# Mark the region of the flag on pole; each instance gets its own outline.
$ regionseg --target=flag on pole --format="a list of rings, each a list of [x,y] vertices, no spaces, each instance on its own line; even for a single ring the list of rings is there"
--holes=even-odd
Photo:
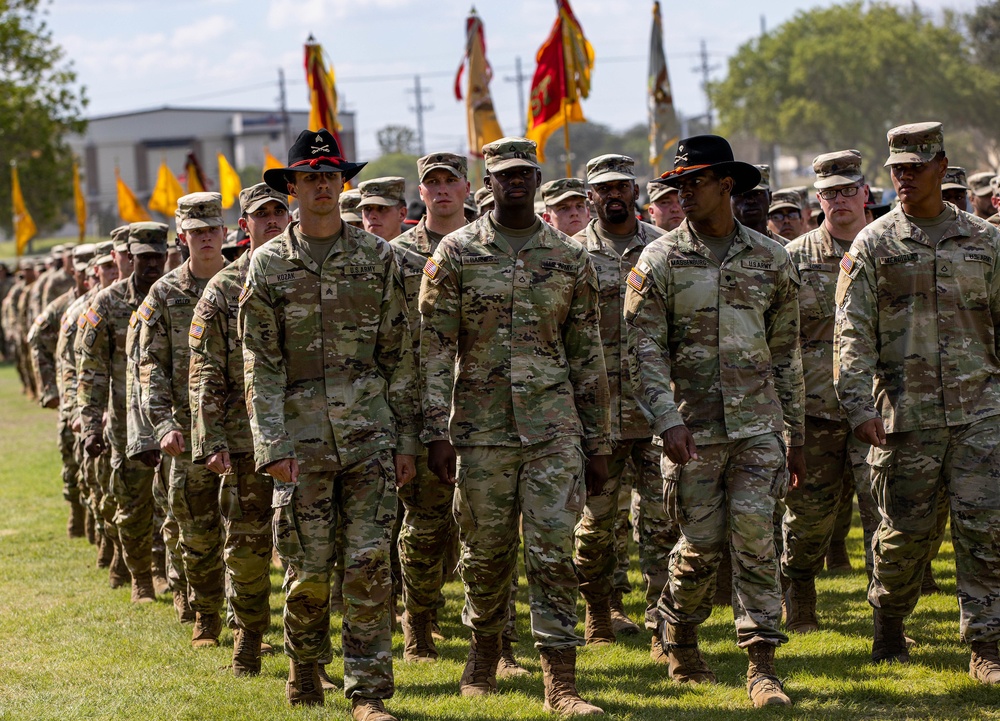
[[[667,157],[679,139],[679,126],[673,102],[663,44],[663,32],[659,1],[653,1],[653,20],[650,45],[648,87],[649,139],[650,144],[649,159],[655,175],[660,175],[660,162],[663,157]]]
[[[168,166],[164,159],[159,167],[157,180],[148,204],[149,209],[169,217],[174,216],[179,200],[185,193],[180,183]]]
[[[87,211],[80,178],[78,162],[74,159],[72,170],[75,214],[79,232],[79,243],[84,241],[86,229]]]
[[[324,128],[332,133],[340,145],[339,131],[341,127],[338,120],[338,100],[335,82],[335,73],[332,63],[328,61],[320,44],[310,35],[305,46],[305,58],[304,63],[309,95],[310,108],[308,129],[314,131]]]
[[[266,145],[264,148],[264,163],[263,170],[277,169],[284,168],[285,164],[281,163],[277,158],[270,153],[269,149]]]
[[[187,193],[203,192],[208,190],[208,183],[206,177],[194,152],[192,151],[187,154],[185,165],[185,170]]]
[[[468,68],[466,106],[469,154],[474,157],[483,158],[481,150],[484,145],[504,137],[496,116],[489,88],[492,77],[492,69],[485,57],[485,47],[484,26],[473,7],[466,22],[466,43],[465,54],[458,70],[455,81],[455,94],[458,101],[463,99],[461,85],[462,76],[467,62]]]
[[[558,16],[547,39],[540,48],[536,56],[536,68],[531,87],[526,136],[537,143],[537,153],[539,161],[544,162],[544,146],[550,135],[566,123],[585,122],[580,100],[589,97],[590,87],[590,76],[594,63],[594,52],[570,6],[568,0],[557,0]]]
[[[16,162],[11,160],[11,188],[13,212],[13,225],[17,256],[23,255],[29,242],[37,233],[37,228],[26,206],[20,185]]]
[[[223,153],[219,152],[217,157],[218,161],[220,192],[222,196],[222,208],[231,208],[238,198],[242,187],[242,182],[240,176],[228,161]]]
[[[150,221],[151,217],[144,207],[140,204],[133,192],[122,179],[118,167],[115,170],[117,190],[117,199],[119,215],[124,222],[128,223]]]

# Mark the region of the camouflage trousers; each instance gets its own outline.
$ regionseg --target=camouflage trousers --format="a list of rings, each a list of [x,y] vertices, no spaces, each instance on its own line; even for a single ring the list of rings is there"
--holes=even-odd
[[[200,613],[219,613],[222,607],[224,574],[222,558],[223,534],[219,502],[219,477],[204,466],[192,463],[188,453],[173,457],[168,483],[168,507],[178,526],[178,546],[183,562],[191,608]]]
[[[118,538],[117,529],[114,522],[116,505],[110,493],[110,457],[108,453],[104,453],[96,457],[90,457],[84,454],[81,466],[81,472],[86,488],[85,504],[94,515],[95,526],[98,533],[114,538]]]
[[[512,578],[517,560],[519,518],[522,530],[531,615],[531,626],[536,648],[557,649],[581,645],[575,630],[577,621],[576,606],[579,585],[573,562],[574,529],[585,504],[584,458],[578,437],[569,436],[524,447],[485,446],[457,448],[458,462],[454,507],[461,540],[460,573],[465,586],[464,624],[483,635],[501,633],[508,622]]]
[[[73,432],[69,421],[61,413],[57,428],[58,445],[62,462],[61,475],[63,499],[71,503],[78,503],[80,497],[78,482],[80,470],[76,449],[77,443],[76,436]]]
[[[842,491],[830,543],[845,543],[853,521],[854,501],[856,495],[864,540],[866,570],[870,578],[873,567],[872,544],[875,530],[879,522],[879,512],[871,491],[870,470],[867,466],[867,446],[859,446],[865,468],[857,466],[854,474],[844,474],[843,479]],[[948,515],[948,503],[946,493],[943,502],[945,523]],[[859,463],[852,454],[852,463]]]
[[[408,613],[415,614],[444,607],[442,591],[446,572],[444,550],[455,540],[457,529],[452,510],[455,486],[443,482],[427,468],[427,455],[424,449],[416,458],[417,477],[398,491],[404,510],[399,541],[399,553],[401,564],[404,607]]]
[[[343,470],[300,474],[296,484],[275,483],[272,502],[274,541],[279,554],[287,566],[283,587],[285,592],[284,629],[285,653],[297,661],[330,662],[332,655],[330,632],[330,582],[339,530],[343,541],[344,568],[342,641],[345,696],[389,699],[394,691],[390,621],[391,584],[390,569],[390,541],[397,500],[392,452],[383,450]]]
[[[739,647],[746,647],[759,641],[779,646],[788,639],[778,628],[781,612],[779,575],[774,536],[773,512],[776,500],[784,496],[788,481],[785,444],[777,434],[771,433],[726,443],[703,445],[698,448],[699,457],[680,467],[663,455],[664,504],[669,515],[678,523],[681,536],[670,556],[670,577],[659,602],[659,611],[670,625],[701,624],[711,613],[716,573],[723,554],[730,553],[733,570],[733,610]]]
[[[907,617],[918,601],[923,567],[937,528],[939,494],[946,489],[950,499],[952,536],[955,553],[961,636],[964,643],[1000,641],[1000,443],[1000,416],[994,416],[971,424],[888,434],[886,446],[871,448],[868,458],[872,471],[872,488],[882,517],[874,541],[874,574],[868,593],[869,602],[889,617]]]
[[[159,466],[155,469],[152,495],[157,517],[160,519],[160,534],[165,551],[166,573],[171,591],[182,590],[187,592],[187,580],[182,557],[179,547],[179,530],[177,522],[169,508],[168,497],[168,481],[173,459],[164,453]]]
[[[115,520],[126,564],[132,576],[150,573],[153,535],[153,505],[152,490],[154,470],[137,461],[129,460],[116,454],[111,463],[110,490],[116,505]]]
[[[865,458],[868,446],[855,438],[846,421],[824,419],[807,416],[805,428],[805,447],[806,475],[798,488],[789,488],[784,498],[785,512],[782,520],[783,548],[781,563],[782,572],[788,579],[801,580],[813,578],[822,570],[837,518],[846,477],[852,487],[858,487],[859,503],[869,512],[861,514],[864,521],[866,546],[870,549],[874,526],[871,522],[874,500],[871,495],[868,468]]]
[[[222,475],[219,492],[219,503],[225,530],[225,544],[223,554],[225,566],[225,593],[227,601],[227,623],[232,628],[238,627],[262,633],[268,629],[270,618],[270,569],[273,544],[271,527],[272,511],[273,480],[271,476],[256,472],[253,453],[232,454],[232,472]]]

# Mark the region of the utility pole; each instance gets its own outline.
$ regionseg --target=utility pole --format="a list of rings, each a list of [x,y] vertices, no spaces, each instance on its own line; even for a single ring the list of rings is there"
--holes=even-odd
[[[408,91],[414,94],[415,105],[410,108],[416,115],[419,150],[419,156],[425,155],[425,140],[423,118],[423,112],[433,110],[433,105],[424,105],[422,95],[423,91],[420,80],[420,75],[414,76],[414,88]]]
[[[503,77],[505,82],[516,82],[518,93],[518,104],[520,116],[522,124],[522,136],[527,130],[527,118],[525,110],[524,91],[524,82],[531,78],[522,72],[521,58],[518,55],[515,59],[515,75]]]
[[[282,125],[282,135],[283,147],[286,152],[290,144],[290,122],[289,115],[287,111],[287,102],[285,78],[284,73],[282,68],[278,68],[279,86],[279,97],[280,113]]]
[[[710,66],[708,60],[708,55],[706,41],[702,39],[700,45],[700,65],[692,69],[696,72],[700,72],[702,76],[702,87],[706,97],[707,110],[706,114],[708,129],[711,133],[713,124],[713,110],[710,96],[708,90],[710,72],[716,69],[719,66]]]

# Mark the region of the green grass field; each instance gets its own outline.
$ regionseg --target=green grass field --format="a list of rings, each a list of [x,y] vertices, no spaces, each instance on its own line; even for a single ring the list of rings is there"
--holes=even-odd
[[[221,648],[196,652],[189,647],[190,627],[177,624],[168,596],[149,606],[132,606],[127,589],[110,590],[106,572],[94,567],[95,551],[83,540],[68,540],[65,533],[67,507],[61,498],[54,413],[29,404],[20,393],[13,368],[0,365],[0,720],[158,719],[310,719],[347,717],[348,704],[341,694],[329,694],[324,709],[291,710],[283,700],[288,664],[283,656],[265,658],[260,678],[236,680],[224,670],[231,654],[231,635],[224,630]],[[822,632],[795,638],[778,652],[779,669],[795,708],[753,710],[745,693],[746,656],[735,645],[731,612],[717,608],[702,630],[703,651],[721,681],[718,686],[691,688],[673,685],[663,668],[648,659],[648,636],[626,638],[611,647],[581,649],[579,660],[579,686],[584,697],[602,706],[613,719],[685,720],[776,718],[815,719],[1000,719],[1000,690],[977,685],[967,677],[968,651],[959,641],[952,548],[946,543],[934,569],[945,594],[922,599],[906,630],[920,642],[908,667],[875,667],[869,660],[871,613],[864,596],[865,572],[823,577],[818,581]],[[461,586],[455,582],[446,588],[448,605],[440,620],[449,640],[439,645],[443,658],[438,664],[409,664],[401,662],[401,634],[395,640],[397,694],[388,707],[403,719],[543,719],[541,671],[531,642],[524,593],[518,608],[522,641],[515,650],[532,676],[501,684],[501,694],[485,700],[466,700],[458,696],[458,682],[466,655],[468,632],[460,623]],[[281,645],[281,579],[273,574],[271,643]],[[849,543],[854,568],[864,569],[858,528]],[[632,617],[641,617],[641,594],[635,590],[627,599]],[[340,674],[340,663],[333,663],[330,674]]]

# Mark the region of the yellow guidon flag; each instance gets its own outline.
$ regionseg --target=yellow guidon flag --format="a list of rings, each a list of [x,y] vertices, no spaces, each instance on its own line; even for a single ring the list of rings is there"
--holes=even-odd
[[[115,170],[117,194],[117,201],[119,216],[126,223],[143,222],[150,221],[151,217],[144,207],[140,204],[132,190],[128,186],[121,177],[119,169],[116,166]]]
[[[238,198],[242,187],[242,182],[238,173],[228,161],[223,153],[219,152],[217,157],[220,183],[220,193],[222,197],[222,208],[231,208]]]
[[[157,181],[148,203],[149,209],[162,214],[171,218],[176,212],[179,198],[183,196],[185,192],[179,181],[168,166],[164,159],[159,166]]]
[[[21,256],[27,248],[28,243],[37,233],[37,228],[26,206],[22,192],[18,175],[16,161],[11,161],[11,186],[14,234],[16,246],[16,255]]]
[[[86,205],[81,184],[78,162],[74,159],[72,170],[74,198],[74,204],[75,216],[77,221],[79,236],[79,242],[82,243],[85,237],[87,214]]]

